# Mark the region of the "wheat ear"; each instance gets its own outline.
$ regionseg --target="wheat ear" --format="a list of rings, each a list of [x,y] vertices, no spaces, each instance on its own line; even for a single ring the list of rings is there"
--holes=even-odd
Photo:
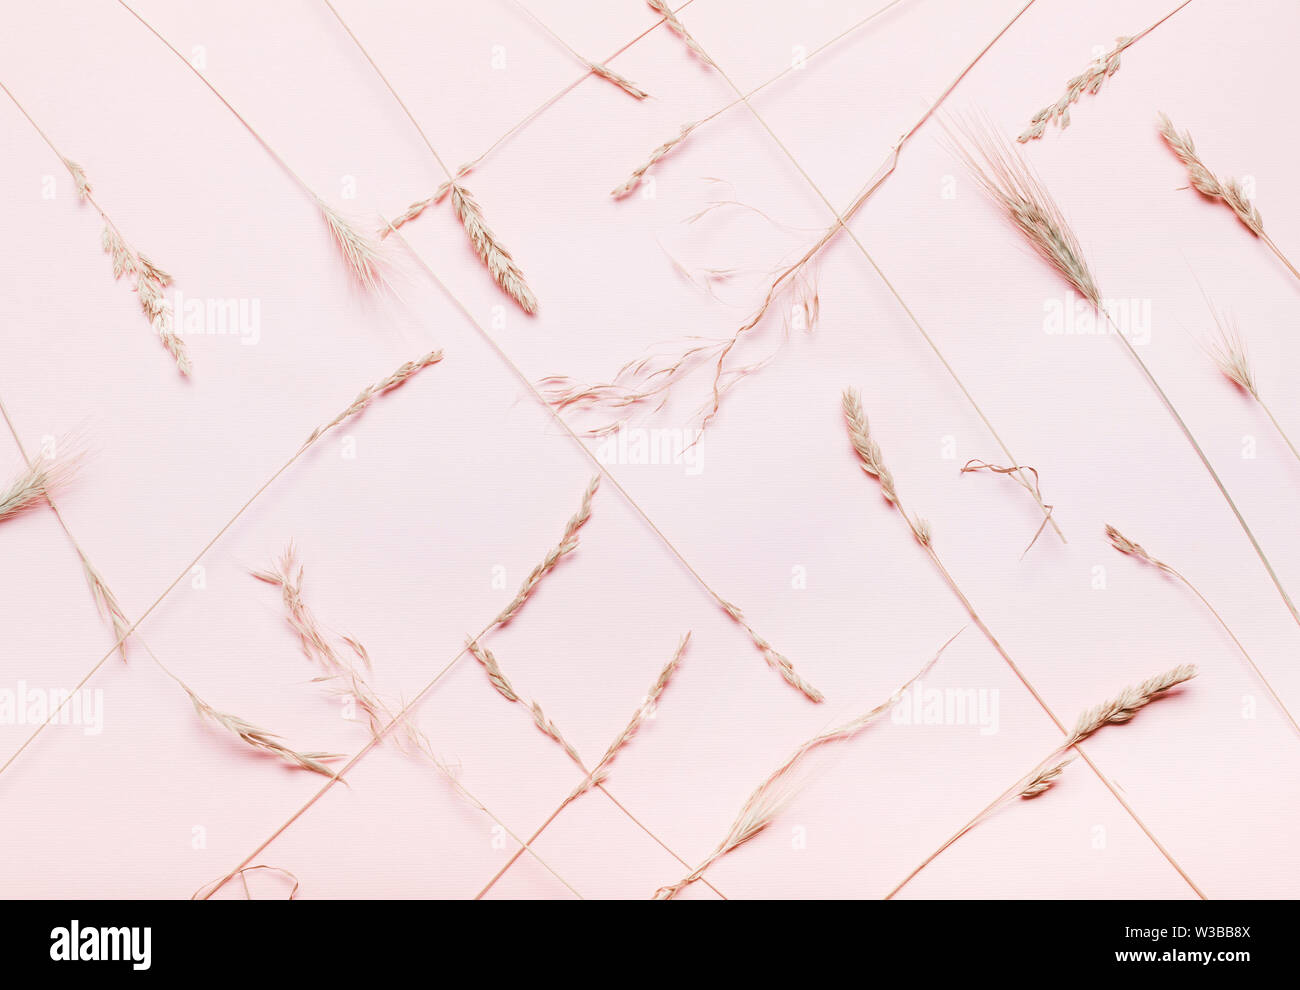
[[[1117,697],[1084,713],[1064,742],[971,819],[915,868],[884,897],[890,900],[925,868],[966,834],[1011,800],[1036,798],[1052,787],[1073,758],[1061,759],[1065,753],[1105,726],[1127,722],[1143,707],[1163,696],[1172,688],[1196,676],[1196,667],[1189,665],[1182,665],[1125,690]],[[1180,873],[1203,899],[1205,894],[1179,869]],[[1127,805],[1104,776],[1103,780],[1127,809]],[[1082,750],[1076,751],[1096,771],[1095,766]]]
[[[811,752],[826,745],[851,739],[895,705],[911,685],[929,673],[946,649],[961,632],[949,639],[924,666],[884,702],[851,720],[815,736],[801,744],[792,754],[759,784],[744,803],[723,839],[694,870],[675,883],[659,888],[654,895],[654,900],[671,900],[685,888],[701,878],[714,863],[766,830],[799,790],[795,772]]]
[[[1300,725],[1262,671],[1219,612],[1196,586],[1181,572],[1150,554],[1144,547],[1130,540],[1114,527],[1107,524],[1105,534],[1112,547],[1119,552],[1139,560],[1176,579],[1185,587],[1204,605],[1233,643],[1259,679],[1293,728],[1300,733]]]
[[[75,470],[75,461],[67,459],[61,460],[38,459],[27,464],[8,486],[0,491],[0,523],[20,514],[49,498],[50,493],[70,480]]]
[[[1183,433],[1243,530],[1296,624],[1300,626],[1300,613],[1283,586],[1265,552],[1194,435],[1145,362],[1105,306],[1074,233],[1044,185],[1010,144],[987,124],[968,124],[964,129],[965,146],[958,145],[954,148],[980,185],[1032,247],[1080,293],[1113,328],[1118,339]]]

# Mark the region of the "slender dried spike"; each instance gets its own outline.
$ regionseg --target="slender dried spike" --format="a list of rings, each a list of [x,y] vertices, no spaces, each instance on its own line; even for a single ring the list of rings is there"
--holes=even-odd
[[[640,183],[647,171],[685,140],[700,123],[698,121],[682,125],[678,135],[661,145],[652,152],[644,163],[635,169],[624,183],[612,190],[611,196],[615,198],[621,198],[631,193]]]
[[[644,100],[650,95],[638,87],[629,80],[602,63],[594,62],[586,62],[592,73],[607,80],[638,100]]]
[[[551,549],[543,560],[530,573],[520,587],[515,597],[492,622],[493,627],[506,624],[515,616],[532,594],[542,578],[552,571],[563,558],[578,548],[578,533],[590,518],[592,500],[599,487],[600,475],[592,477],[584,493],[578,510],[567,522],[560,542]]]
[[[726,836],[698,867],[677,883],[660,888],[655,894],[655,900],[669,900],[702,876],[712,864],[759,834],[771,825],[777,815],[797,793],[798,787],[794,772],[809,753],[825,745],[846,740],[857,734],[894,706],[917,680],[927,675],[960,632],[947,641],[923,668],[892,694],[889,699],[850,721],[807,740],[753,791],[734,820]]]
[[[1074,757],[1070,756],[1045,769],[1038,771],[1023,789],[1018,796],[1023,799],[1032,799],[1044,793],[1052,787],[1066,767],[1073,761]]]
[[[1131,719],[1136,712],[1174,687],[1195,677],[1198,671],[1195,665],[1185,664],[1153,677],[1135,686],[1128,687],[1117,697],[1084,712],[1062,748],[1068,748],[1082,741],[1106,725],[1123,723]]]
[[[470,638],[467,642],[467,649],[484,668],[493,687],[507,700],[511,702],[520,702],[519,697],[502,671],[492,651],[478,641]]]
[[[1113,548],[1124,554],[1136,557],[1167,573],[1175,575],[1177,574],[1172,567],[1155,558],[1139,544],[1127,538],[1111,525],[1106,525],[1105,533]]]
[[[359,286],[368,291],[373,291],[387,284],[385,256],[373,242],[359,231],[339,213],[318,197],[314,197],[318,208],[333,238],[340,249],[348,267]]]
[[[682,660],[692,634],[688,631],[682,638],[673,656],[661,671],[656,681],[640,707],[620,734],[611,744],[596,766],[582,783],[575,789],[567,800],[571,801],[592,788],[601,784],[608,776],[610,767],[619,752],[630,743],[646,720],[655,710],[659,700]]]
[[[232,733],[249,746],[272,754],[292,765],[332,778],[334,774],[323,761],[338,759],[341,755],[315,752],[299,752],[283,745],[274,734],[268,732],[237,716],[217,710],[205,702],[189,688],[182,684],[199,714]]]
[[[785,681],[815,703],[824,702],[824,695],[800,676],[789,659],[775,649],[749,625],[740,608],[727,601],[719,599],[719,603],[725,612],[744,630],[770,667],[777,671]]]
[[[1159,133],[1186,168],[1191,185],[1205,196],[1220,199],[1232,209],[1242,223],[1258,237],[1264,237],[1262,218],[1253,204],[1246,196],[1239,182],[1235,179],[1219,180],[1207,167],[1197,153],[1190,132],[1179,133],[1168,116],[1161,112],[1158,117]]]
[[[442,350],[432,350],[420,358],[404,363],[391,375],[382,381],[363,389],[348,407],[331,421],[316,428],[309,436],[300,449],[304,450],[328,431],[367,408],[374,399],[383,394],[399,387],[425,368],[442,360],[443,354]]]
[[[122,659],[126,661],[126,638],[131,625],[113,592],[85,555],[78,550],[84,573],[97,608],[102,618],[111,623]]]
[[[524,312],[531,315],[537,311],[537,301],[509,251],[503,246],[486,223],[479,205],[466,188],[454,182],[450,190],[453,207],[474,249],[500,287],[517,302]]]
[[[648,5],[663,18],[670,30],[681,38],[691,52],[708,65],[716,67],[712,60],[684,26],[664,0],[647,0]]]
[[[1068,81],[1064,95],[1056,102],[1042,109],[1033,117],[1028,128],[1016,139],[1021,143],[1041,137],[1049,123],[1055,121],[1062,131],[1069,126],[1069,107],[1080,99],[1085,92],[1094,95],[1099,91],[1104,81],[1112,76],[1120,69],[1120,54],[1138,39],[1134,37],[1117,37],[1116,47],[1099,58],[1080,74]]]
[[[883,462],[883,456],[878,445],[871,436],[868,421],[861,405],[860,395],[856,389],[846,388],[842,394],[842,408],[850,438],[863,471],[878,481],[883,495],[888,502],[897,506],[898,501],[892,475]]]
[[[119,231],[106,218],[101,237],[101,244],[112,260],[114,279],[127,275],[134,276],[134,289],[143,310],[182,374],[189,375],[192,369],[186,345],[174,328],[174,315],[163,290],[173,282],[171,276],[125,242]]]

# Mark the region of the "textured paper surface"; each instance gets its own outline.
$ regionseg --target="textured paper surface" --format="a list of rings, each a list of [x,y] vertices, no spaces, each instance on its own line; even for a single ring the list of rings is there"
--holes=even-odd
[[[1296,897],[1297,738],[1213,618],[1184,588],[1108,548],[1101,529],[1110,522],[1196,582],[1292,707],[1300,705],[1297,630],[1226,504],[1117,340],[1047,332],[1050,305],[1068,292],[983,200],[930,123],[905,148],[899,168],[851,225],[1022,462],[1035,466],[1069,544],[1048,532],[1020,559],[1041,518],[1029,497],[1004,478],[957,473],[967,459],[1006,460],[860,249],[841,235],[818,259],[821,320],[780,347],[785,303],[747,339],[745,361],[774,360],[729,393],[689,465],[614,463],[581,543],[490,645],[520,692],[538,700],[590,764],[618,734],[687,630],[694,640],[657,713],[615,763],[607,788],[644,827],[692,865],[714,848],[751,789],[809,735],[881,702],[964,625],[925,687],[997,692],[997,726],[878,724],[809,764],[806,784],[770,830],[708,871],[725,897],[880,897],[1061,738],[854,463],[837,406],[842,387],[857,386],[898,486],[983,618],[1062,720],[1180,662],[1198,663],[1202,676],[1087,749],[1185,872],[1211,897]],[[271,588],[250,578],[294,539],[307,569],[304,595],[325,626],[365,643],[385,698],[412,698],[504,604],[574,512],[593,467],[449,296],[400,248],[393,293],[367,299],[352,287],[310,199],[218,100],[123,8],[107,0],[63,0],[6,9],[1,76],[63,153],[86,166],[100,203],[133,243],[173,274],[184,298],[256,301],[258,336],[189,335],[194,378],[182,381],[98,246],[99,225],[50,150],[9,101],[0,102],[4,359],[0,393],[25,444],[76,434],[92,454],[60,502],[70,529],[134,619],[184,575],[138,630],[148,647],[210,703],[282,733],[293,746],[354,754],[368,737],[317,684]],[[654,170],[653,195],[607,196],[654,147],[735,95],[661,26],[609,63],[655,97],[642,103],[589,76],[498,149],[466,181],[541,300],[528,319],[494,286],[444,203],[404,230],[411,244],[527,377],[602,380],[658,342],[730,335],[762,299],[762,272],[794,257],[834,219],[801,170],[842,209],[926,107],[1022,4],[997,0],[904,0],[753,100],[798,167],[743,105],[709,123]],[[1212,325],[1197,280],[1248,337],[1263,392],[1283,425],[1299,431],[1297,283],[1224,207],[1199,199],[1154,129],[1157,109],[1192,131],[1212,168],[1251,179],[1266,223],[1283,250],[1300,248],[1287,70],[1300,21],[1292,4],[1196,1],[1124,54],[1121,71],[1025,152],[1072,221],[1106,295],[1150,307],[1146,359],[1221,474],[1289,589],[1300,588],[1296,463],[1257,407],[1221,380],[1195,340]],[[0,777],[6,896],[184,897],[238,865],[318,791],[324,780],[256,755],[203,722],[138,644],[86,683],[103,696],[103,728],[50,727]],[[141,3],[137,9],[202,70],[310,187],[371,228],[445,179],[402,111],[322,3]],[[516,848],[428,766],[383,744],[256,857],[300,877],[302,897],[471,897]],[[338,4],[449,165],[472,159],[539,103],[578,79],[582,66],[512,3]],[[904,897],[1191,897],[1195,894],[1088,767],[1077,761],[1044,799],[1005,808],[920,873]],[[413,717],[465,785],[518,834],[531,834],[582,776],[466,655],[431,690]],[[72,688],[111,646],[68,540],[46,509],[0,526],[1,687]],[[983,112],[1012,136],[1096,55],[1166,14],[1171,0],[1038,1],[960,84],[945,109]],[[880,5],[693,0],[679,16],[738,87],[753,88]],[[645,897],[688,871],[606,797],[592,792],[565,810],[534,847],[584,897]],[[368,384],[435,346],[447,358],[320,443],[277,481],[189,572],[190,560],[311,431]],[[586,58],[604,59],[656,23],[646,6],[528,0],[530,9]],[[664,541],[827,696],[817,707],[786,686]],[[573,896],[527,856],[492,889],[493,898]],[[706,371],[634,427],[684,429],[707,392]],[[690,268],[747,268],[710,298],[675,271],[669,255]],[[0,725],[0,759],[16,751],[33,727]],[[729,209],[681,223],[720,195],[764,211]],[[254,896],[285,896],[287,885],[254,873]],[[0,463],[9,477],[22,461],[7,435]]]

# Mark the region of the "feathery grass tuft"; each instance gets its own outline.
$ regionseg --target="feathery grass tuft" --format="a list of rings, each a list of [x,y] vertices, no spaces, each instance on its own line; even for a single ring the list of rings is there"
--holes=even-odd
[[[386,258],[378,247],[343,216],[318,197],[315,197],[316,204],[352,275],[359,286],[366,291],[374,291],[387,284],[386,269]]]

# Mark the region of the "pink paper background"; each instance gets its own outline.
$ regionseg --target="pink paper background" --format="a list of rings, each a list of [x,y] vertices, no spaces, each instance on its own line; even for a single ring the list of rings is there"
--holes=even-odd
[[[172,273],[185,297],[258,300],[261,339],[192,335],[193,380],[181,381],[97,243],[99,224],[40,137],[7,100],[0,101],[4,358],[0,394],[26,444],[75,434],[90,454],[60,503],[72,532],[134,619],[180,574],[185,576],[138,630],[148,647],[207,700],[311,748],[356,753],[368,736],[315,684],[274,590],[249,578],[294,539],[307,566],[306,599],[324,624],[367,645],[384,696],[411,699],[503,605],[576,508],[593,465],[485,341],[477,320],[531,380],[555,373],[599,381],[658,341],[731,334],[762,297],[758,274],[705,295],[672,266],[769,268],[792,258],[833,218],[807,181],[743,106],[708,124],[654,170],[654,194],[613,202],[607,192],[676,128],[733,100],[729,86],[659,26],[609,63],[655,97],[642,103],[590,76],[492,154],[466,181],[540,297],[540,314],[525,318],[488,278],[444,203],[404,231],[467,313],[399,246],[393,293],[367,299],[352,287],[310,199],[192,73],[112,0],[7,5],[0,75],[64,154],[86,166],[101,204],[131,241]],[[681,465],[609,464],[610,473],[711,587],[733,603],[828,699],[815,707],[783,683],[623,494],[605,481],[579,547],[490,645],[520,692],[538,700],[590,764],[620,731],[687,629],[694,640],[655,717],[616,761],[608,788],[661,841],[693,865],[716,845],[751,789],[806,737],[880,703],[968,619],[852,458],[837,405],[842,387],[857,386],[901,492],[987,623],[1062,720],[1176,663],[1198,663],[1200,678],[1087,749],[1182,868],[1212,898],[1297,896],[1297,739],[1222,630],[1185,589],[1105,545],[1108,521],[1187,574],[1222,613],[1285,700],[1300,706],[1297,630],[1212,482],[1116,340],[1044,333],[1044,303],[1067,293],[985,202],[929,123],[851,226],[1022,461],[1035,466],[1069,544],[1048,533],[1020,560],[1039,519],[1032,501],[1004,478],[957,474],[966,459],[1006,460],[857,246],[840,236],[817,263],[822,319],[727,396],[689,475]],[[1190,130],[1213,168],[1253,178],[1261,212],[1280,245],[1300,250],[1289,69],[1300,18],[1293,4],[1198,0],[1125,53],[1121,71],[1026,153],[1073,222],[1107,296],[1151,301],[1151,340],[1142,350],[1292,590],[1300,589],[1296,463],[1259,409],[1221,380],[1195,341],[1211,324],[1197,279],[1248,337],[1262,393],[1291,432],[1300,431],[1296,280],[1221,206],[1198,199],[1153,127],[1159,108]],[[3,894],[16,897],[184,897],[233,868],[296,812],[324,781],[254,754],[203,722],[137,642],[88,681],[104,693],[104,732],[49,728],[0,777]],[[725,897],[878,897],[1056,744],[1060,734],[973,625],[946,652],[926,686],[999,691],[999,731],[882,722],[809,764],[804,786],[770,830],[708,871]],[[444,176],[381,82],[320,2],[141,3],[136,8],[203,71],[311,188],[369,226],[431,192]],[[753,105],[832,203],[844,207],[933,98],[1020,7],[1020,0],[906,0],[757,96]],[[293,871],[305,897],[472,897],[516,848],[427,765],[380,745],[254,860]],[[470,160],[582,68],[512,3],[338,3],[449,165]],[[1078,761],[1041,801],[1004,808],[922,872],[903,897],[1188,897],[1196,895],[1089,769]],[[0,526],[1,686],[73,687],[111,645],[69,542],[48,510]],[[414,719],[469,789],[520,835],[544,821],[582,775],[464,656],[418,706]],[[1012,136],[1096,54],[1166,14],[1173,0],[1037,1],[948,99],[949,112],[981,111]],[[882,4],[692,0],[680,17],[739,87],[752,88]],[[599,792],[570,805],[534,847],[584,897],[646,897],[687,871]],[[309,433],[366,385],[435,346],[446,359],[315,446],[204,555],[198,588],[188,562]],[[528,0],[530,9],[587,58],[604,59],[656,24],[644,4]],[[524,856],[489,896],[573,896]],[[706,373],[637,427],[685,428],[708,389]],[[783,336],[778,312],[744,346],[747,361],[773,354]],[[790,230],[735,208],[682,224],[722,189]],[[0,760],[22,745],[30,726],[1,725]],[[285,896],[286,885],[266,874],[249,877],[255,896]],[[6,479],[22,464],[7,433],[0,459]]]

